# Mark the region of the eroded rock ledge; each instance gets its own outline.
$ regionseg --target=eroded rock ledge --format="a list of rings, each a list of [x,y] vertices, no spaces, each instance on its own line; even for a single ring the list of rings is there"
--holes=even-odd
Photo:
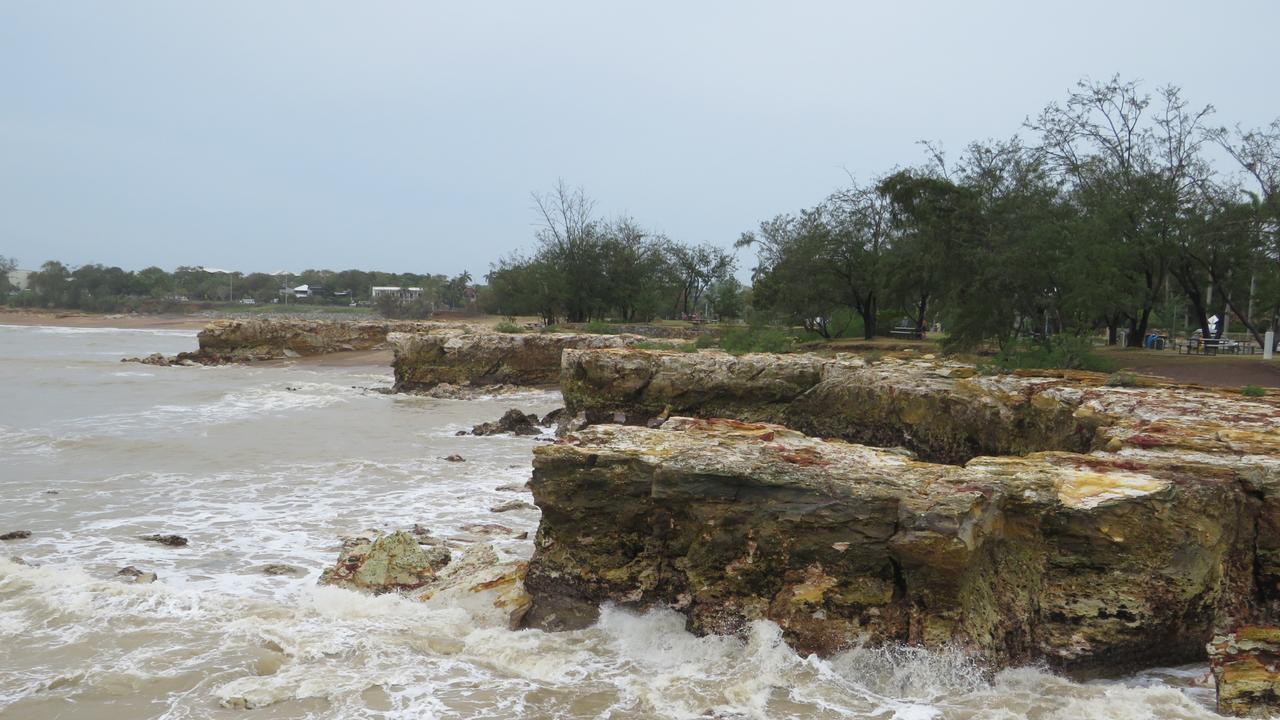
[[[1050,450],[1086,452],[1098,449],[1220,453],[1280,456],[1280,409],[1275,400],[1253,400],[1231,392],[1145,381],[1136,387],[1107,387],[1103,374],[1066,371],[1034,371],[1008,375],[980,376],[972,366],[929,359],[868,361],[855,355],[830,358],[802,354],[733,356],[713,350],[695,353],[603,350],[565,350],[560,384],[568,412],[607,422],[623,416],[628,424],[644,424],[675,414],[777,423],[813,435],[884,447],[903,446],[934,462],[959,463],[980,455],[1017,455]]]
[[[560,380],[562,353],[568,348],[628,348],[640,342],[679,342],[656,340],[634,335],[606,335],[563,333],[502,333],[487,331],[444,333],[405,332],[389,334],[388,339],[394,352],[395,392],[424,392],[442,384],[465,386],[513,385],[551,387]]]
[[[1203,425],[1204,434],[1148,445],[1127,435],[1131,452],[1082,454],[1050,451],[1021,457],[980,457],[963,466],[924,463],[893,451],[812,438],[774,425],[672,417],[661,428],[597,425],[535,450],[532,493],[543,514],[525,584],[535,600],[525,622],[552,630],[590,623],[602,601],[633,607],[669,606],[683,612],[695,632],[733,632],[757,617],[775,621],[798,650],[828,653],[859,642],[959,645],[998,665],[1044,660],[1054,667],[1083,674],[1104,674],[1204,659],[1206,643],[1216,630],[1275,617],[1280,575],[1280,504],[1276,500],[1280,469],[1275,453],[1258,463],[1232,446],[1233,435]],[[1097,406],[1094,415],[1143,407],[1127,394],[1077,398],[1074,408]],[[1265,403],[1273,432],[1280,413]]]
[[[178,354],[176,361],[189,360],[206,364],[255,361],[307,356],[355,350],[370,350],[384,347],[390,332],[461,332],[467,328],[455,324],[421,321],[366,321],[314,320],[291,318],[255,318],[251,319],[224,319],[211,321],[197,336],[199,347],[196,352]]]

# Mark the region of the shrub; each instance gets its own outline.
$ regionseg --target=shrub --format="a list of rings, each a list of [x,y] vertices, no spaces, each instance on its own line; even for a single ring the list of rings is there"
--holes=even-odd
[[[794,338],[785,330],[778,328],[763,328],[748,327],[729,330],[721,337],[720,344],[721,348],[734,355],[738,355],[755,352],[784,353],[793,351]]]
[[[1267,395],[1267,391],[1263,388],[1259,386],[1250,384],[1251,385],[1246,385],[1241,388],[1241,394],[1248,397],[1263,397]]]
[[[694,349],[701,349],[712,348],[718,346],[719,340],[714,335],[708,334],[700,334],[692,343]]]
[[[601,321],[592,321],[587,323],[582,327],[582,331],[586,333],[597,334],[618,334],[618,329],[614,326],[608,323]]]
[[[539,331],[541,333],[555,333],[560,332],[560,327],[556,324],[550,324],[542,327]]]
[[[428,319],[433,313],[431,303],[424,298],[419,298],[408,303],[401,302],[399,298],[389,295],[378,296],[375,306],[379,314],[388,319]]]
[[[496,324],[494,328],[497,332],[504,333],[521,333],[525,330],[515,323],[507,319]]]
[[[1105,379],[1104,385],[1110,387],[1131,387],[1137,385],[1137,378],[1132,373],[1121,371],[1112,374]]]
[[[994,364],[1005,371],[1019,368],[1038,369],[1077,369],[1104,372],[1114,370],[1114,363],[1110,360],[1094,354],[1092,343],[1088,338],[1060,335],[1045,341],[1028,342],[1024,341],[1011,343],[1003,347],[994,359]]]

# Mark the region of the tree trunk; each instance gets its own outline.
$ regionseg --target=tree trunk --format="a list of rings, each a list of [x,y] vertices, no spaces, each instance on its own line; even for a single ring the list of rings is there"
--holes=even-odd
[[[859,304],[859,312],[862,317],[864,325],[864,340],[870,340],[874,338],[876,333],[876,325],[877,303],[874,294],[870,294],[864,302]]]
[[[916,318],[915,331],[919,337],[923,338],[926,331],[926,318],[930,297],[928,293],[922,293],[916,307],[917,311]]]

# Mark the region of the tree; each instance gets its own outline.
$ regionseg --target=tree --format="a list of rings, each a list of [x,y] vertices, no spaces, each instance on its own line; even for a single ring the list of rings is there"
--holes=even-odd
[[[886,279],[882,265],[892,242],[888,202],[874,189],[855,186],[836,193],[814,208],[801,211],[798,216],[782,215],[761,224],[758,233],[744,233],[737,243],[738,247],[756,246],[759,263],[753,274],[755,306],[779,311],[825,338],[843,334],[844,327],[833,329],[830,324],[840,308],[852,308],[862,318],[864,338],[874,337]]]
[[[668,245],[668,251],[671,262],[679,278],[680,286],[675,307],[682,316],[687,316],[696,311],[703,294],[712,284],[731,275],[736,266],[736,259],[732,253],[711,244],[687,245],[673,243]]]
[[[0,255],[0,295],[6,295],[11,292],[13,288],[9,280],[9,274],[17,268],[17,262],[15,258]]]
[[[598,221],[593,217],[594,205],[581,188],[570,189],[562,179],[551,193],[543,194],[533,193],[533,200],[543,223],[537,235],[540,246],[538,257],[551,265],[543,270],[543,274],[549,274],[553,270],[560,275],[558,285],[561,292],[564,311],[570,322],[584,322],[592,318],[592,310],[597,310],[602,293],[600,269],[600,237]]]
[[[1113,289],[1113,305],[1104,312],[1111,339],[1121,321],[1129,325],[1128,343],[1135,347],[1142,342],[1176,251],[1183,213],[1211,172],[1199,152],[1205,140],[1205,122],[1214,110],[1210,104],[1193,111],[1174,85],[1159,89],[1161,104],[1153,109],[1151,96],[1142,93],[1137,82],[1123,82],[1117,76],[1106,82],[1080,82],[1064,104],[1052,103],[1028,127],[1040,133],[1044,155],[1075,187],[1075,197],[1096,228],[1120,247],[1111,255],[1123,271],[1118,277],[1127,287]]]

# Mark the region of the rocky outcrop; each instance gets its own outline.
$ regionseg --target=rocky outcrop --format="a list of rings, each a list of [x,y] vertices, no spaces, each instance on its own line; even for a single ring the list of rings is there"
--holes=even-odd
[[[170,362],[194,361],[203,364],[217,364],[268,360],[318,355],[345,351],[378,349],[385,346],[390,332],[462,332],[469,327],[439,322],[374,320],[366,321],[317,320],[292,318],[215,319],[198,334],[199,350],[177,355]],[[146,359],[139,361],[162,364]]]
[[[561,333],[507,333],[485,332],[429,333],[391,333],[387,339],[394,349],[395,391],[422,393],[442,384],[465,386],[517,385],[546,387],[555,385],[560,379],[561,355],[566,349],[585,348],[626,348],[641,342],[656,342],[651,339],[632,335],[604,335]]]
[[[1024,403],[1105,428],[1101,441],[1119,440],[1122,452],[1042,452],[1020,457],[979,457],[962,466],[920,462],[900,452],[818,439],[774,425],[672,417],[660,428],[596,425],[535,450],[532,491],[543,514],[525,584],[534,598],[526,623],[549,629],[577,627],[592,621],[602,601],[640,608],[665,605],[685,613],[691,630],[702,633],[734,632],[755,618],[773,619],[798,650],[829,653],[859,642],[961,646],[997,665],[1044,660],[1053,667],[1085,675],[1199,660],[1214,632],[1276,615],[1280,469],[1273,447],[1278,411],[1235,406],[1261,427],[1199,425],[1199,434],[1176,436],[1169,428],[1177,396],[1156,413],[1123,388],[1089,396],[1090,384],[1053,382],[1048,378],[989,379],[1021,401],[988,394],[993,419],[1028,411]],[[765,366],[761,374],[783,399],[796,378]],[[1201,397],[1201,417],[1226,411]],[[1271,459],[1254,463],[1247,453],[1269,449]],[[1130,411],[1126,426],[1099,421]],[[632,388],[630,397],[645,397],[646,388]]]
[[[346,545],[336,564],[322,573],[319,582],[377,594],[418,589],[433,581],[438,571],[450,562],[450,552],[442,546],[423,547],[411,533],[400,531],[387,535],[358,539]]]
[[[1222,714],[1246,717],[1269,717],[1280,714],[1280,627],[1245,626],[1227,635],[1214,637],[1208,648],[1210,663],[1217,690],[1217,711]]]
[[[511,408],[499,420],[479,424],[472,427],[471,434],[478,436],[487,436],[501,434],[530,435],[538,435],[542,432],[538,425],[539,421],[537,415],[524,413],[517,409]]]
[[[903,446],[934,462],[959,463],[980,455],[1016,455],[1049,450],[1084,452],[1102,449],[1280,456],[1279,405],[1272,399],[1249,399],[1232,392],[1166,384],[1142,378],[1136,387],[1109,387],[1103,374],[1067,371],[1032,371],[984,377],[967,365],[930,359],[869,361],[855,356],[825,358],[807,354],[734,356],[716,351],[689,353],[631,350],[566,350],[560,386],[569,412],[596,421],[642,424],[674,414],[778,423],[811,435],[886,447]]]

